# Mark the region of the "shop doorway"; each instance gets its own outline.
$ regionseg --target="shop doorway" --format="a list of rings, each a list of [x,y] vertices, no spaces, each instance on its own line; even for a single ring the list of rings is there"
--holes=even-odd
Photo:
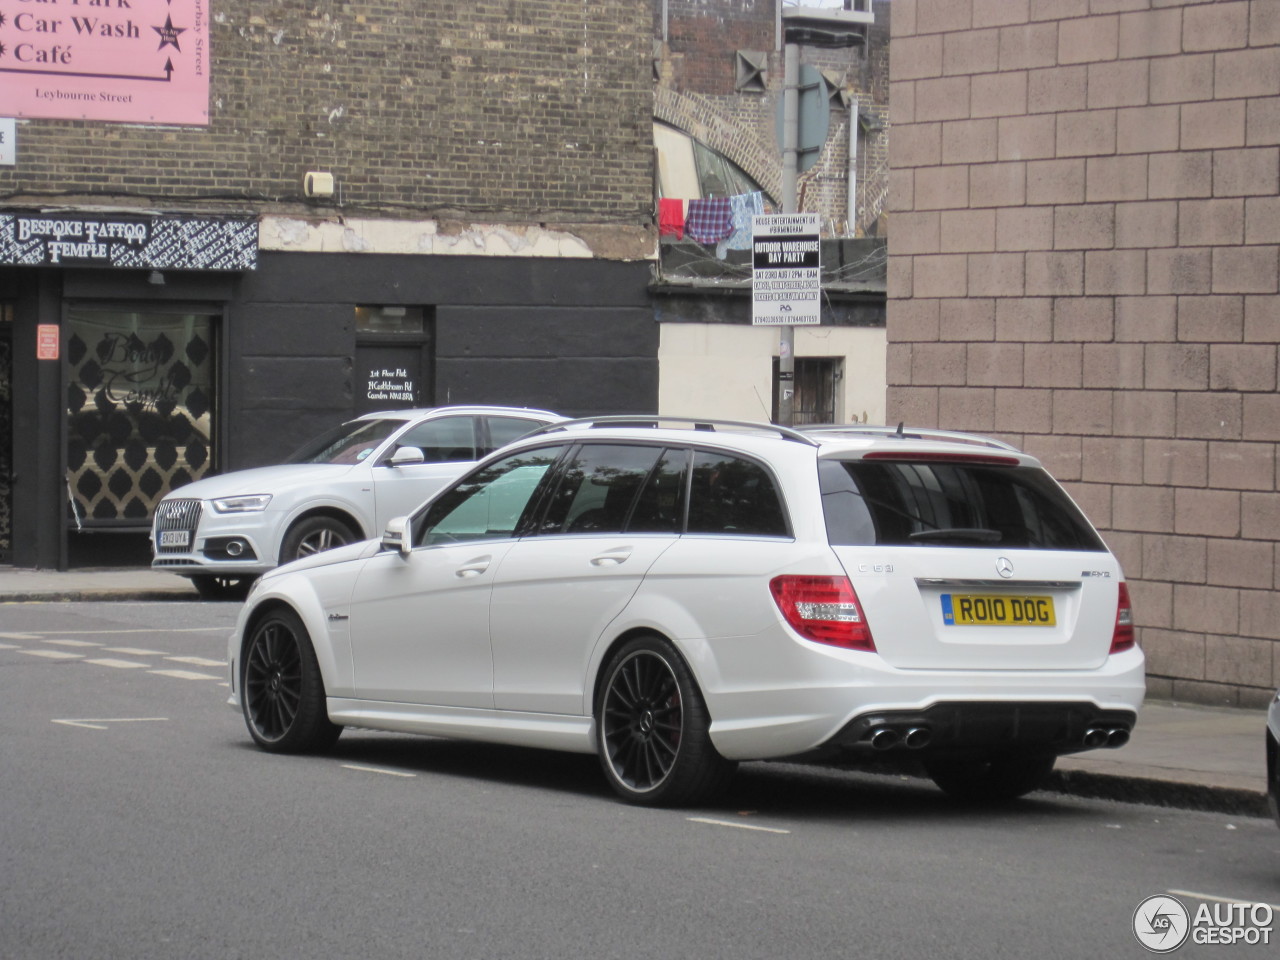
[[[353,410],[355,415],[382,410],[403,409],[432,405],[434,392],[431,376],[433,318],[430,311],[420,307],[390,306],[356,306],[356,341],[353,368]]]

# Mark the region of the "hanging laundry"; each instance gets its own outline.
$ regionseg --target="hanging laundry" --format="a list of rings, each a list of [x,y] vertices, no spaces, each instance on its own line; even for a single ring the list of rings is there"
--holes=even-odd
[[[688,216],[685,227],[690,237],[697,242],[706,245],[711,245],[728,236],[732,231],[732,215],[729,198],[694,199],[689,201]]]
[[[727,250],[750,250],[752,245],[752,216],[764,214],[763,195],[759,190],[751,193],[736,195],[729,197],[731,212],[731,234],[717,244],[716,256],[724,260]]]
[[[659,236],[673,236],[678,240],[683,238],[686,216],[685,201],[677,198],[659,198]]]

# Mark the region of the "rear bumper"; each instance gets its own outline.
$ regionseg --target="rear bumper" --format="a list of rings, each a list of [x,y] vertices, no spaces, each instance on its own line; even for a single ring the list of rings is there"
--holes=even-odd
[[[962,701],[936,703],[926,709],[874,711],[855,717],[822,747],[830,749],[850,749],[875,752],[900,751],[961,752],[1008,748],[1041,750],[1061,754],[1108,746],[1119,747],[1126,743],[1136,721],[1135,710],[1104,709],[1091,702]]]

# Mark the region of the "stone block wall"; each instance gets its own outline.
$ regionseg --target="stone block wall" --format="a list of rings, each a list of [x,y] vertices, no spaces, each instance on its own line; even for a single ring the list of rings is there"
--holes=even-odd
[[[1277,484],[1280,418],[1277,372],[1280,308],[1280,3],[1270,0],[892,0],[888,396],[890,420],[999,434],[1042,458],[1093,519],[1126,568],[1154,695],[1212,703],[1262,705],[1280,682],[1280,488]]]

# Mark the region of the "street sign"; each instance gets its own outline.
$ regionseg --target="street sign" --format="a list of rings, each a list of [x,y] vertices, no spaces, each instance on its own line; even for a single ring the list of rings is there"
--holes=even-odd
[[[37,329],[37,360],[59,360],[60,329],[59,324],[38,324]]]
[[[6,165],[10,166],[16,164],[16,120],[12,118],[0,118],[0,165]]]
[[[752,325],[815,325],[820,323],[821,293],[820,272],[820,230],[818,213],[760,215],[753,217]]]
[[[799,67],[798,102],[796,119],[797,125],[797,171],[805,172],[816,163],[828,138],[831,108],[825,82],[817,69],[806,64]],[[784,144],[785,98],[779,98],[775,116],[775,131],[778,144]]]

